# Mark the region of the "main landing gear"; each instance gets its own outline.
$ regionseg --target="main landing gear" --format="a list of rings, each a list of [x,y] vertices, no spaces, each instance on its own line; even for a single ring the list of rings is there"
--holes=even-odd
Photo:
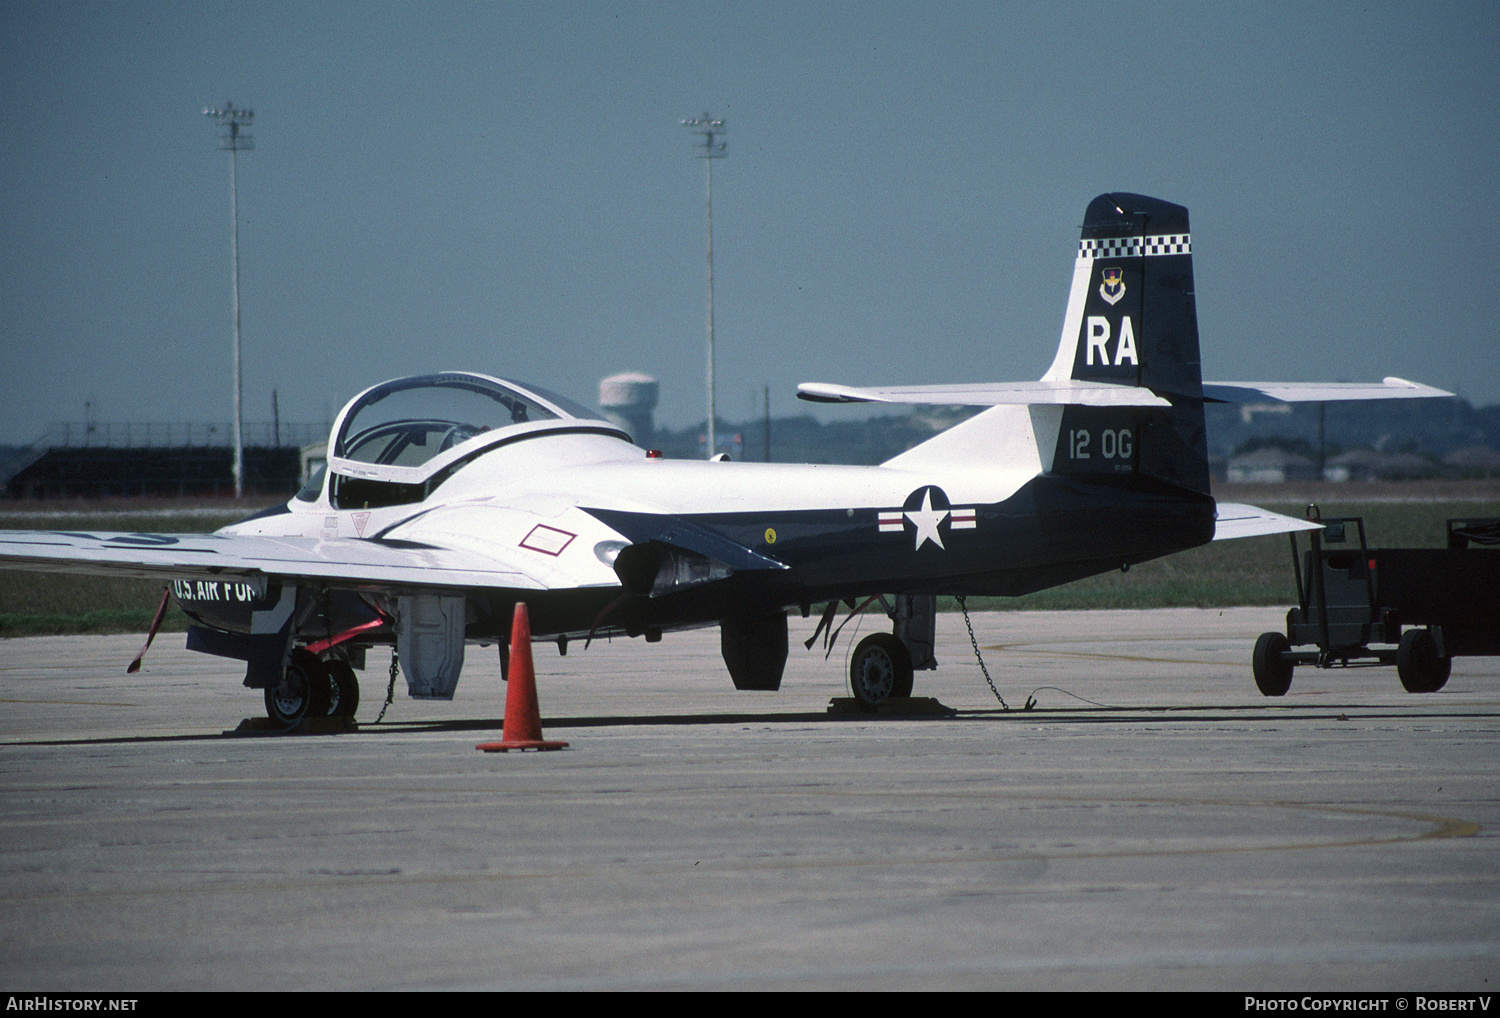
[[[827,657],[846,623],[878,602],[893,623],[893,633],[872,633],[857,645],[850,658],[850,687],[855,699],[865,707],[875,708],[893,698],[911,697],[914,672],[936,668],[934,653],[936,617],[936,596],[903,594],[891,596],[874,595],[857,604],[852,600],[842,602],[850,609],[848,618],[837,626],[833,624],[841,602],[829,601],[813,634],[804,644],[809,650],[822,636]]]
[[[894,697],[910,697],[914,681],[914,670],[911,656],[899,638],[892,634],[880,632],[866,636],[856,647],[850,658],[850,684],[854,697],[867,707],[875,707]]]
[[[265,690],[265,700],[268,717],[279,724],[291,726],[310,716],[352,718],[358,706],[359,694],[358,682],[353,669],[347,662],[337,658],[325,660],[302,648],[297,648],[292,653],[279,684]]]

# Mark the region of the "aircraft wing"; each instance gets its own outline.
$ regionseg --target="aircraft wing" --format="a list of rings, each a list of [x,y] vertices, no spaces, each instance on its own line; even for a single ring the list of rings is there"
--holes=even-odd
[[[865,388],[823,383],[803,383],[798,386],[798,397],[807,401],[831,403],[876,402],[897,404],[981,406],[1008,405],[1171,406],[1170,402],[1142,387],[1087,380],[1060,380],[1054,381],[875,387]]]
[[[1219,502],[1217,506],[1217,516],[1214,541],[1308,530],[1321,529],[1322,524],[1275,513],[1246,504]]]
[[[516,589],[545,589],[551,585],[498,553],[482,554],[411,541],[345,538],[330,539],[212,534],[142,534],[47,531],[0,531],[0,565],[21,570],[114,575],[158,579],[275,577],[330,582],[353,589],[504,587]]]
[[[1204,400],[1212,402],[1242,403],[1266,401],[1279,402],[1305,402],[1445,397],[1454,393],[1391,376],[1378,383],[1298,383],[1276,382],[1203,382]]]

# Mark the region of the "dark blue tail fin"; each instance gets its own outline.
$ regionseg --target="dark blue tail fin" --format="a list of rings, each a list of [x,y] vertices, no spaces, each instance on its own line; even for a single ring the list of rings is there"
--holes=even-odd
[[[1146,387],[1172,404],[1166,408],[1070,406],[1064,410],[1052,467],[1054,473],[1076,475],[1145,475],[1205,494],[1209,489],[1202,388],[1188,213],[1184,207],[1140,195],[1118,193],[1098,196],[1087,208],[1062,336],[1056,358],[1043,380],[1091,380]]]

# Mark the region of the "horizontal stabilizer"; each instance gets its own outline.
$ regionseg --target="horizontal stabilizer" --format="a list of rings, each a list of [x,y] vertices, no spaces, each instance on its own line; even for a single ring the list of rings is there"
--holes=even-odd
[[[804,383],[798,386],[798,397],[804,400],[829,403],[871,402],[918,405],[994,406],[1001,405],[1074,405],[1112,407],[1127,406],[1170,406],[1169,401],[1142,387],[1098,381],[1058,380],[1051,381],[879,387],[863,388],[822,383]]]
[[[1246,504],[1219,502],[1217,506],[1217,517],[1214,541],[1320,529],[1322,524],[1271,512]]]
[[[1273,382],[1203,382],[1204,399],[1208,401],[1240,404],[1265,401],[1282,402],[1310,402],[1356,400],[1379,400],[1397,398],[1416,398],[1449,397],[1454,393],[1395,377],[1388,377],[1379,383],[1295,383]]]

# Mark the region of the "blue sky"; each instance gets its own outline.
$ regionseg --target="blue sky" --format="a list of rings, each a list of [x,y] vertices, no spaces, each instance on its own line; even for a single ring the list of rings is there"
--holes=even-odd
[[[1365,380],[1393,374],[1456,390],[1480,405],[1500,402],[1500,273],[1489,253],[1500,230],[1500,8],[1491,3],[637,3],[12,3],[0,11],[0,442],[31,442],[55,420],[152,422],[230,418],[229,165],[203,108],[229,101],[255,109],[255,150],[239,157],[245,419],[268,421],[275,389],[284,422],[322,422],[358,389],[394,376],[465,367],[530,380],[592,404],[600,376],[639,369],[663,382],[658,421],[677,428],[704,419],[704,170],[681,119],[707,111],[728,121],[729,158],[714,164],[715,302],[720,416],[756,417],[767,385],[774,415],[812,409],[792,397],[797,382],[910,383],[1037,378],[1055,351],[1080,220],[1090,198],[1109,189],[1146,193],[1190,207],[1205,371],[1214,379]]]

